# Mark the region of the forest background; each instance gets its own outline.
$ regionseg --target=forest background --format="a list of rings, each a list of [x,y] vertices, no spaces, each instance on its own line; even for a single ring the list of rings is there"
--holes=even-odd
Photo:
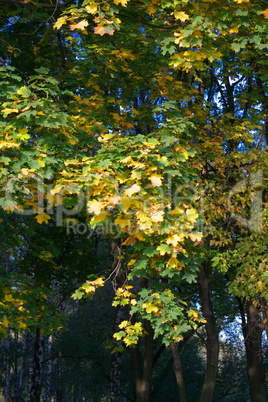
[[[0,128],[1,234],[0,265],[1,401],[12,401],[182,401],[240,401],[265,402],[267,398],[268,275],[267,171],[268,110],[267,5],[265,1],[252,0],[138,0],[80,1],[0,0]]]

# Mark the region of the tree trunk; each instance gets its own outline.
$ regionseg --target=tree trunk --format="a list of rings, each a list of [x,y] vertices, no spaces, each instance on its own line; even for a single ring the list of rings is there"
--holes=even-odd
[[[22,354],[21,360],[21,364],[19,376],[19,389],[18,396],[21,395],[22,395],[24,386],[25,379],[26,379],[28,374],[27,371],[27,351],[29,347],[29,337],[30,339],[29,332],[27,331],[25,331],[23,335]]]
[[[120,394],[121,365],[122,363],[122,351],[118,351],[112,354],[111,363],[110,395],[109,400],[111,402],[118,402],[118,398]],[[123,287],[126,279],[126,274],[122,267],[122,261],[120,257],[121,253],[121,249],[115,240],[111,240],[111,248],[113,259],[112,269],[115,274],[112,284],[113,284],[114,290],[116,292],[118,288]],[[115,309],[114,315],[113,330],[114,333],[119,330],[119,325],[123,319],[124,307],[119,305]],[[122,347],[122,342],[118,342],[117,345],[118,348]]]
[[[246,351],[247,362],[248,370],[248,376],[250,396],[251,402],[265,402],[265,375],[263,365],[262,342],[262,335],[263,329],[259,322],[259,314],[256,308],[251,302],[247,302],[246,308],[247,322],[242,317],[242,328],[243,332]]]
[[[179,353],[177,345],[173,342],[172,341],[170,345],[174,364],[174,366],[173,366],[177,384],[179,393],[180,402],[187,402],[187,398],[185,386],[184,379],[182,371],[181,362]]]
[[[117,402],[120,394],[120,381],[121,373],[122,355],[122,351],[118,351],[112,354],[111,363],[111,369],[110,392],[110,402]],[[114,332],[118,331],[119,327],[118,327],[122,320],[123,312],[123,306],[117,306],[115,310],[114,317]],[[116,347],[120,347],[122,346],[122,342],[118,342]]]
[[[29,402],[40,402],[41,392],[41,364],[43,353],[43,347],[44,339],[40,332],[39,328],[36,329],[35,338],[34,353],[32,378],[29,398]]]
[[[207,349],[207,359],[205,377],[200,398],[200,402],[212,402],[215,388],[218,368],[219,347],[218,330],[215,318],[213,314],[211,301],[208,284],[208,279],[206,273],[207,268],[204,263],[200,268],[198,275],[198,280],[199,292],[203,315],[206,320],[205,329],[206,329],[207,343],[206,347]]]
[[[145,321],[144,328],[147,334],[145,338],[145,347],[143,363],[143,368],[141,364],[138,346],[134,348],[131,348],[132,360],[134,376],[135,396],[135,402],[149,402],[150,396],[151,379],[152,375],[153,359],[153,330],[149,321]]]
[[[5,356],[5,379],[4,392],[5,402],[11,402],[11,388],[10,381],[11,373],[10,354],[10,328],[8,328],[7,333],[7,337],[4,341],[3,343],[3,347]]]
[[[53,367],[53,360],[51,357],[51,353],[53,340],[53,336],[50,334],[48,337],[47,342],[47,346],[48,360],[46,365],[45,378],[45,383],[44,396],[43,401],[46,402],[50,402],[51,400],[51,383]]]

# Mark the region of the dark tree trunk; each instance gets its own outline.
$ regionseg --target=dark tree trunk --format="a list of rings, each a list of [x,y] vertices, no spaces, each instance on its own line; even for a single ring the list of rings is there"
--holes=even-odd
[[[259,314],[256,308],[251,302],[247,302],[246,309],[246,314],[247,320],[245,320],[245,314],[242,313],[242,327],[244,338],[246,350],[247,363],[248,371],[248,376],[250,396],[251,402],[265,402],[265,375],[263,365],[262,342],[262,335],[263,329],[259,322]]]
[[[122,355],[122,351],[118,351],[112,354],[111,365],[111,369],[110,392],[110,402],[116,402],[118,401],[118,397],[120,394],[120,381],[121,373]],[[117,332],[119,328],[118,327],[122,320],[123,312],[123,306],[117,306],[115,310],[114,319],[114,332]],[[117,347],[121,347],[123,343],[119,342],[118,341],[117,346]]]
[[[44,340],[39,328],[36,329],[35,338],[34,350],[33,367],[32,378],[29,398],[29,402],[40,402],[41,392],[41,364],[43,353],[43,346]]]
[[[111,402],[118,402],[118,398],[120,394],[121,367],[122,361],[122,352],[119,350],[112,354],[111,363],[110,395],[109,400]],[[115,291],[119,288],[124,286],[126,278],[125,272],[122,268],[122,261],[120,258],[121,250],[115,240],[111,240],[111,248],[113,259],[112,269],[115,274],[113,281],[113,286]],[[113,327],[113,333],[117,332],[119,329],[119,325],[123,319],[124,307],[119,305],[115,309]],[[118,342],[116,346],[119,348],[122,347],[122,342]]]
[[[174,366],[173,366],[179,393],[180,402],[187,402],[187,398],[185,386],[184,379],[182,371],[181,362],[179,353],[177,345],[173,342],[172,341],[170,345],[174,364]]]
[[[207,359],[205,377],[200,398],[200,402],[212,402],[215,388],[218,368],[219,347],[218,330],[213,312],[208,283],[208,279],[206,274],[207,268],[206,264],[203,264],[200,268],[198,275],[198,281],[200,300],[202,308],[203,315],[206,320],[205,329],[206,329],[207,345],[206,344],[207,352]]]
[[[4,340],[3,345],[4,352],[5,356],[5,379],[4,392],[5,402],[11,402],[11,386],[10,382],[11,378],[11,372],[10,353],[10,343],[11,339],[10,338],[10,330],[8,327],[7,334],[7,338]]]
[[[53,364],[53,360],[51,357],[51,353],[53,340],[53,336],[50,334],[47,339],[47,346],[48,360],[46,365],[45,378],[45,383],[44,396],[43,401],[46,402],[50,402],[51,400],[51,384],[52,376]]]
[[[23,337],[22,353],[21,364],[20,372],[19,377],[19,391],[18,395],[20,395],[23,393],[25,378],[27,378],[28,373],[27,370],[27,351],[29,347],[29,337],[30,339],[29,332],[27,331],[25,331]]]
[[[140,355],[138,346],[134,348],[131,348],[132,360],[134,377],[135,395],[135,402],[149,402],[150,398],[151,379],[152,375],[153,361],[153,330],[149,321],[145,321],[144,328],[147,334],[145,338],[143,365],[141,363]]]

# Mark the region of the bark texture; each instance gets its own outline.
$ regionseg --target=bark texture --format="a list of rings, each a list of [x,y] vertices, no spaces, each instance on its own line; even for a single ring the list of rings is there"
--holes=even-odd
[[[218,368],[219,346],[218,330],[215,318],[213,314],[212,306],[209,288],[207,273],[208,268],[206,264],[203,264],[200,268],[198,276],[198,281],[200,300],[202,308],[203,315],[206,320],[205,329],[206,329],[207,345],[207,359],[205,377],[200,398],[200,402],[212,402],[215,388]]]

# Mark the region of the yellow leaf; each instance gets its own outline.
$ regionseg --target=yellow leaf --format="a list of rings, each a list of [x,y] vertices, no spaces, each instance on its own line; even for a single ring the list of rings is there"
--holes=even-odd
[[[14,300],[11,293],[9,293],[5,295],[4,300],[5,301],[10,302]]]
[[[1,324],[2,324],[3,327],[7,328],[9,324],[9,322],[6,316],[4,316],[4,318]]]
[[[60,17],[56,22],[53,27],[55,28],[53,29],[60,29],[62,25],[66,23],[66,19],[68,18],[65,17]]]
[[[185,236],[183,235],[185,234],[178,234],[180,235],[174,234],[176,235],[173,235],[166,240],[167,245],[168,244],[172,244],[175,248],[177,245],[179,241],[180,243]]]
[[[147,313],[149,313],[154,312],[155,313],[159,311],[159,308],[156,306],[148,302],[146,302],[142,304],[142,308],[145,309]]]
[[[162,184],[161,176],[157,175],[153,175],[149,177],[149,178],[151,182],[154,187],[160,187]]]
[[[125,320],[121,322],[118,326],[120,329],[126,328],[128,326],[129,322]]]
[[[115,220],[115,224],[122,228],[124,228],[130,225],[130,220],[128,219],[122,218],[118,218]]]
[[[114,4],[117,5],[121,4],[122,6],[126,7],[127,4],[129,0],[114,0]]]
[[[73,30],[78,29],[82,30],[86,28],[89,25],[88,22],[89,21],[83,20],[81,21],[76,24],[74,24],[70,25],[70,29]]]
[[[98,201],[94,200],[93,201],[89,201],[87,204],[89,214],[90,213],[94,213],[92,214],[99,215],[101,212],[102,206]]]
[[[179,263],[179,262],[175,256],[172,256],[169,260],[167,264],[167,266],[172,267],[170,268],[174,268],[178,267]]]
[[[122,200],[122,204],[125,210],[127,211],[131,205],[131,201],[127,198],[123,198]]]
[[[39,224],[45,223],[49,223],[48,222],[51,218],[51,216],[45,213],[41,214],[39,214],[35,216],[35,218]]]
[[[174,14],[174,18],[177,19],[178,19],[183,22],[189,19],[189,15],[182,11],[181,12],[175,11]]]
[[[149,14],[151,14],[155,13],[157,9],[156,9],[155,5],[151,4],[151,5],[147,7],[147,10]]]
[[[126,190],[125,189],[124,195],[128,196],[129,197],[130,197],[135,193],[139,192],[141,189],[139,185],[135,184],[133,185]]]
[[[155,213],[151,216],[151,218],[154,223],[161,222],[162,222],[164,218],[163,217],[164,213],[163,211],[159,211]]]
[[[268,19],[268,9],[265,10],[260,13],[263,14],[266,19]]]
[[[135,233],[135,237],[139,240],[142,241],[146,241],[146,238],[140,233]]]
[[[98,214],[93,216],[93,219],[92,217],[91,222],[97,223],[102,221],[106,219],[110,214],[111,213],[104,211],[102,211]]]
[[[114,196],[110,198],[109,203],[109,204],[116,205],[121,201],[121,197],[119,196]]]
[[[189,233],[189,235],[190,239],[194,242],[195,241],[199,241],[199,242],[201,241],[203,236],[202,233]]]
[[[26,176],[30,173],[29,169],[25,168],[22,168],[21,171],[22,174]]]
[[[121,244],[126,246],[131,245],[135,245],[136,243],[136,238],[132,236],[130,236]]]
[[[98,10],[98,8],[96,4],[94,3],[89,3],[85,8],[87,12],[91,14],[95,14]]]
[[[2,110],[2,114],[3,113],[7,115],[13,113],[18,113],[19,111],[18,109],[14,108],[6,108]]]

